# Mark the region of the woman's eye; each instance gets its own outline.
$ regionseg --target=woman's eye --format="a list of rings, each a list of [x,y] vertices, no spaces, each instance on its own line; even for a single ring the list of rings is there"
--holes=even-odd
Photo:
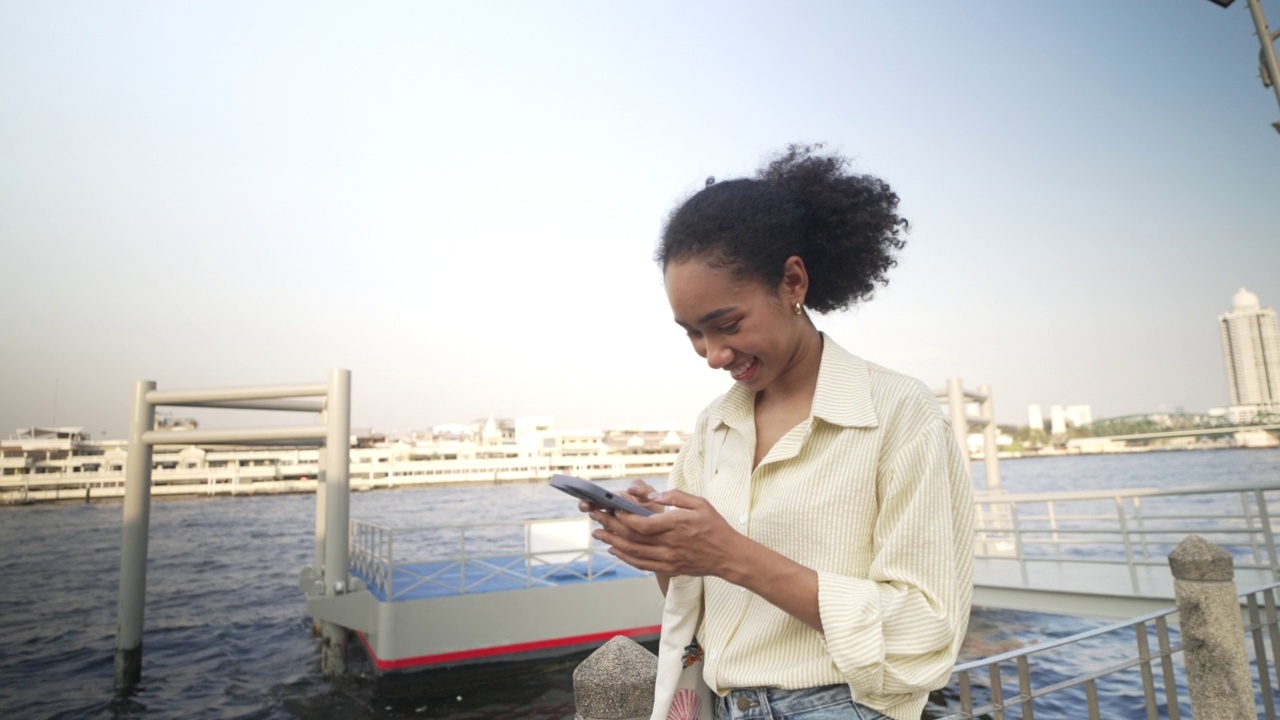
[[[696,339],[701,337],[702,333],[697,330],[691,329],[686,332],[687,337],[691,339]]]
[[[732,334],[738,331],[739,327],[739,321],[735,321],[733,322],[721,327],[719,331],[724,334]]]

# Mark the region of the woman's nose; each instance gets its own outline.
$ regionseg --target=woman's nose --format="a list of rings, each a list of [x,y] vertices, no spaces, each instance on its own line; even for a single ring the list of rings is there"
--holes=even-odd
[[[706,354],[705,356],[710,367],[718,370],[728,366],[732,361],[734,355],[732,349],[723,344],[708,341],[706,347]]]

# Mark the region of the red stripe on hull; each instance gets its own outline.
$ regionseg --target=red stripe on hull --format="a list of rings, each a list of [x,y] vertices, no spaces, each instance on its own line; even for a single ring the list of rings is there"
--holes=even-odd
[[[635,628],[576,636],[459,651],[393,660],[381,660],[376,654],[363,633],[355,632],[378,670],[394,670],[431,665],[441,664],[527,653],[579,645],[600,644],[618,635],[633,637],[660,634],[661,625],[654,625]]]

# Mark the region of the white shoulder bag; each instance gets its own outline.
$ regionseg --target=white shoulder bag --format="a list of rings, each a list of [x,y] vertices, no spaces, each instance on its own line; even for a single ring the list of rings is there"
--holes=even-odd
[[[664,603],[662,631],[659,649],[654,708],[650,720],[713,720],[715,695],[704,680],[702,650],[695,636],[701,618],[703,606],[703,579],[699,577],[676,576],[670,579]],[[716,430],[707,429],[702,494],[705,495],[714,475],[718,453],[727,433],[727,427]]]

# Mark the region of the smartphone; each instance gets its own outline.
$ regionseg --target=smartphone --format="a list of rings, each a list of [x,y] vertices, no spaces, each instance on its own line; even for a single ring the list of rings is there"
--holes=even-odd
[[[561,474],[554,474],[550,480],[550,485],[555,488],[573,496],[602,508],[614,511],[623,511],[642,516],[653,515],[652,511],[629,500],[624,496],[608,490],[594,483],[582,479]]]

